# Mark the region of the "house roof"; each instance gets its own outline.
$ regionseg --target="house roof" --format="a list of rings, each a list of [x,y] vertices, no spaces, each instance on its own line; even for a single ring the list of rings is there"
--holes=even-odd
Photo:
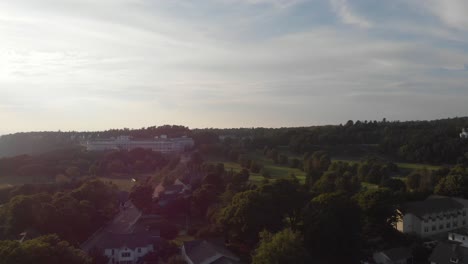
[[[216,245],[205,240],[193,240],[195,241],[184,242],[183,246],[186,254],[194,264],[208,263],[205,261],[212,260],[209,264],[229,264],[240,263],[240,259],[236,256],[226,248],[224,246]]]
[[[429,259],[430,263],[445,264],[454,264],[451,262],[451,258],[455,258],[458,259],[458,264],[468,264],[468,248],[463,247],[456,243],[444,242],[439,242],[433,251]]]
[[[109,249],[126,247],[132,249],[140,247],[145,247],[152,244],[160,242],[160,238],[151,236],[147,234],[143,233],[131,234],[118,234],[107,232],[103,235],[100,238],[93,246],[102,249]]]
[[[468,236],[468,228],[464,227],[463,227],[461,228],[460,228],[450,231],[450,233],[454,233],[455,234]]]
[[[169,192],[170,193],[178,193],[182,192],[182,191],[184,187],[184,185],[174,185],[176,184],[168,186],[167,186],[164,191],[164,195],[165,194]]]
[[[387,250],[383,251],[382,254],[386,255],[390,260],[395,261],[411,258],[412,256],[412,250],[409,248],[402,247],[398,248],[394,248]]]
[[[415,215],[421,218],[425,215],[443,212],[460,209],[464,208],[463,204],[454,199],[446,197],[438,198],[427,199],[423,201],[412,202],[404,204],[401,208],[402,213],[410,213]]]
[[[165,189],[162,183],[162,181],[160,184],[155,187],[153,194],[153,198],[158,198],[161,193],[164,192]]]

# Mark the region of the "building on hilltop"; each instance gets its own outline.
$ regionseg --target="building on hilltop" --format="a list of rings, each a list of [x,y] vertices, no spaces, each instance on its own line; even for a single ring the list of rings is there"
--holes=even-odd
[[[463,199],[437,196],[433,196],[423,201],[412,202],[402,205],[399,210],[400,216],[396,226],[399,231],[403,233],[412,233],[424,237],[426,237],[448,232],[463,227],[467,226],[468,218],[467,219],[468,204],[468,200]]]
[[[132,139],[128,136],[120,136],[116,138],[95,140],[90,140],[85,142],[84,145],[88,151],[95,151],[118,150],[127,150],[127,151],[138,148],[149,149],[159,152],[164,153],[173,153],[182,152],[193,147],[194,146],[194,142],[192,138],[185,137],[177,138],[168,138],[165,134],[160,137],[156,137],[152,140],[136,140]]]

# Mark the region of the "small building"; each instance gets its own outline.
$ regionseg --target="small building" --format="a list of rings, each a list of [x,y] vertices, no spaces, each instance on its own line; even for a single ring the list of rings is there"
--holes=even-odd
[[[468,139],[468,130],[464,128],[463,128],[461,133],[460,134],[460,138],[464,139]]]
[[[434,249],[432,253],[429,258],[429,262],[432,264],[468,264],[468,248],[464,247],[457,243],[451,242],[439,242],[437,246]]]
[[[239,258],[230,251],[223,245],[219,245],[216,243],[209,242],[206,240],[196,240],[192,241],[184,242],[182,249],[182,256],[188,264],[237,264],[241,263]]]
[[[373,254],[373,258],[376,264],[412,264],[413,262],[412,250],[409,248],[400,247],[402,248],[395,248],[379,252],[377,252]]]
[[[153,199],[157,199],[158,201],[159,206],[163,207],[172,201],[176,200],[176,199],[185,197],[190,194],[191,189],[190,185],[185,183],[179,179],[176,179],[173,185],[165,186],[161,183],[155,187],[154,191],[153,192]]]
[[[461,229],[454,230],[448,233],[448,240],[453,242],[457,242],[461,244],[460,245],[468,248],[468,228],[459,228]]]
[[[463,199],[437,196],[439,197],[431,197],[423,201],[412,202],[402,205],[399,211],[400,215],[396,227],[401,233],[412,233],[424,237],[432,236],[444,233],[467,226],[468,218],[467,219],[468,204],[468,200]]]

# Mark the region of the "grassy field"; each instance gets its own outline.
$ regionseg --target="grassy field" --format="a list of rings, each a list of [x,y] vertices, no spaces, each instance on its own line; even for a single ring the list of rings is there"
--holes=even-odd
[[[273,161],[265,157],[261,151],[257,151],[246,154],[247,157],[262,164],[265,170],[269,172],[272,180],[287,177],[293,173],[301,182],[305,182],[305,173],[299,169],[293,168],[283,165],[274,164]],[[421,169],[436,170],[441,167],[432,165],[415,163],[395,163],[404,174],[416,169]],[[208,159],[209,162],[216,163],[223,163],[227,171],[231,170],[238,172],[242,170],[240,163],[225,160],[218,157],[213,157]],[[260,173],[250,173],[250,181],[253,183],[261,183],[264,178]],[[332,161],[340,161],[354,163],[360,162],[360,159],[346,158],[341,158],[337,159],[332,159]],[[290,158],[301,158],[290,153],[280,148],[281,153],[286,155]],[[367,188],[376,188],[376,185],[365,183],[362,185]]]
[[[119,189],[119,190],[126,191],[130,191],[132,188],[136,183],[137,182],[134,182],[130,179],[123,179],[113,178],[99,177],[100,180],[104,182],[110,182],[116,185]]]
[[[398,169],[407,170],[425,169],[432,170],[436,170],[441,168],[441,166],[432,165],[417,163],[402,163],[396,162],[398,163],[394,163],[400,168]],[[360,162],[360,160],[352,159],[345,159],[339,158],[341,159],[332,159],[332,161],[339,161],[351,163],[356,163]]]
[[[6,188],[19,185],[28,184],[45,184],[51,183],[55,182],[53,181],[48,177],[28,177],[22,176],[24,177],[14,176],[4,176],[0,177],[0,189],[2,188]]]
[[[429,170],[436,170],[442,168],[439,166],[431,165],[415,163],[396,163],[397,166],[401,169],[415,170],[416,169],[423,169],[425,168]]]
[[[261,153],[257,151],[257,152],[248,153],[247,157],[258,162],[262,164],[265,170],[269,172],[272,180],[283,178],[285,178],[293,174],[302,182],[306,181],[305,180],[305,173],[299,169],[295,168],[291,168],[287,166],[282,165],[274,164],[272,160],[268,159]],[[214,158],[209,159],[210,162],[215,163],[223,163],[227,171],[233,170],[234,172],[238,172],[242,170],[241,164],[234,162],[212,157]],[[265,178],[259,173],[251,173],[249,180],[253,183],[258,184],[262,182]]]

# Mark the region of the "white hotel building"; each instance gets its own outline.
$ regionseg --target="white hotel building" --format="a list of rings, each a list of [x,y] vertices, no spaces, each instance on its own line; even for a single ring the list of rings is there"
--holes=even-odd
[[[416,234],[423,237],[431,236],[452,231],[467,226],[468,220],[467,214],[468,208],[468,200],[456,198],[433,196],[423,201],[413,202],[405,204],[400,209],[401,216],[397,224],[397,228],[400,232]]]
[[[129,150],[137,148],[150,149],[157,152],[166,153],[173,153],[182,152],[194,146],[194,142],[192,138],[185,137],[177,138],[168,138],[164,134],[160,137],[156,137],[152,140],[134,140],[127,136],[120,136],[116,138],[98,140],[94,140],[88,141],[84,144],[88,151],[95,151],[118,150]]]

